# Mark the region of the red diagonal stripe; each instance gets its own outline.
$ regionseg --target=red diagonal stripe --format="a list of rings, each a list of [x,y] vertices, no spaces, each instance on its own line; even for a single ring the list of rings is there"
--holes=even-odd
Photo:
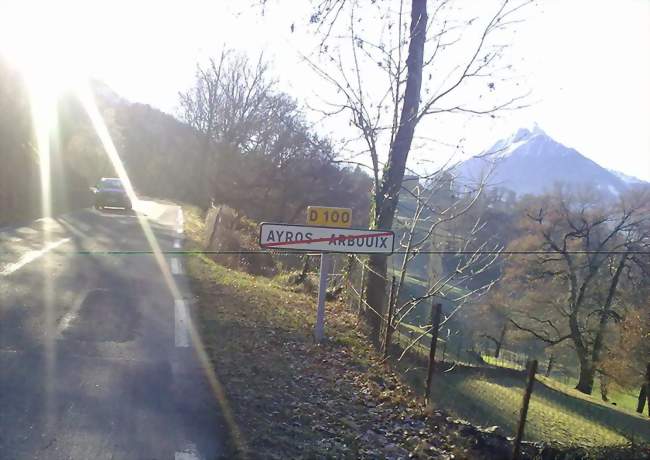
[[[301,240],[285,242],[280,242],[264,243],[260,246],[265,247],[271,247],[284,246],[298,244],[308,244],[328,241],[332,240],[332,237],[323,237],[325,238],[320,238],[308,240]],[[338,236],[333,237],[336,241],[347,240],[358,238],[375,237],[392,236],[392,232],[386,232],[382,233],[377,233],[356,235]]]

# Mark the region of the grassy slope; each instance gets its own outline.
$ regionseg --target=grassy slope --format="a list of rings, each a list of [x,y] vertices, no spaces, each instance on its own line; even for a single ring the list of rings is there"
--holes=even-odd
[[[224,389],[224,397],[232,409],[235,431],[241,433],[237,446],[230,446],[232,455],[237,455],[280,459],[284,453],[293,457],[310,453],[317,456],[322,448],[317,443],[323,436],[313,424],[326,425],[325,416],[319,422],[316,408],[302,403],[310,398],[303,391],[309,389],[313,373],[323,371],[323,378],[333,378],[333,374],[342,371],[337,365],[318,370],[318,364],[326,357],[320,356],[322,351],[312,345],[310,334],[314,316],[313,299],[305,295],[292,292],[284,286],[263,277],[255,277],[220,266],[204,255],[188,256],[185,263],[192,282],[192,290],[199,300],[194,313],[198,320],[198,326],[203,345],[214,367],[216,375]],[[344,334],[338,338],[352,348],[362,346],[360,339],[349,334]],[[313,394],[314,403],[319,401],[324,395]],[[190,234],[193,216],[185,219],[190,221]],[[335,325],[329,322],[330,332]],[[329,316],[334,314],[330,307]]]
[[[355,325],[358,319],[339,303],[327,303],[326,323],[327,342],[319,346],[313,344],[311,332],[315,315],[314,297],[295,292],[277,280],[253,276],[228,269],[201,255],[189,255],[185,262],[197,301],[193,313],[197,320],[201,341],[219,382],[222,406],[227,413],[235,442],[228,447],[225,458],[244,457],[271,459],[299,458],[386,458],[388,450],[405,458],[410,451],[429,447],[425,440],[436,438],[440,446],[427,451],[434,455],[438,452],[448,452],[464,458],[489,458],[482,455],[469,455],[454,427],[448,429],[439,424],[435,434],[424,423],[413,394],[394,374],[387,373],[361,331]],[[201,224],[197,210],[185,209],[188,250],[195,249],[200,236]],[[405,422],[417,418],[420,425]]]
[[[616,402],[618,411],[626,412],[631,415],[638,416],[636,411],[637,403],[637,396],[622,392],[623,391],[610,390],[608,394],[609,403],[602,401],[600,394],[600,389],[599,382],[595,382],[592,395],[587,395],[574,389],[574,387],[577,383],[577,379],[570,380],[569,386],[563,384],[554,379],[538,375],[538,379],[551,388],[561,391],[573,397],[580,399],[608,408],[613,408],[611,402]]]
[[[592,395],[586,395],[574,389],[577,382],[577,378],[569,378],[568,381],[560,381],[556,378],[547,378],[538,374],[538,379],[550,387],[574,397],[581,399],[610,408],[614,408],[612,402],[616,403],[616,408],[621,411],[625,411],[633,415],[636,415],[637,400],[637,396],[615,389],[611,389],[608,393],[609,403],[603,402],[600,396],[600,385],[598,379],[594,384]],[[522,369],[521,365],[501,358],[496,360],[494,357],[483,355],[483,359],[489,364],[496,366],[517,369]]]
[[[601,446],[627,443],[626,437],[650,443],[650,420],[635,413],[632,408],[612,406],[542,376],[539,376],[531,402],[526,431],[526,439],[537,441],[546,440],[568,445]],[[498,425],[511,434],[515,433],[517,416],[523,395],[523,379],[514,379],[508,376],[498,377],[486,377],[477,372],[453,372],[441,374],[436,381],[435,401],[438,406],[449,410],[460,417],[481,425]],[[420,353],[427,355],[431,335],[427,334],[415,349]],[[404,324],[404,328],[412,330],[418,335],[423,329]],[[512,369],[521,369],[513,364]]]
[[[597,446],[623,444],[627,442],[626,436],[638,441],[650,442],[650,420],[620,411],[559,391],[537,382],[531,400],[526,428],[526,439],[535,440],[550,440],[562,444],[577,444],[587,446]],[[490,377],[482,376],[478,371],[445,373],[438,379],[435,394],[436,403],[460,416],[479,424],[499,425],[508,432],[515,433],[517,416],[523,393],[523,380],[508,376]]]
[[[357,395],[378,397],[386,391],[366,384],[376,358],[361,334],[353,326],[356,319],[340,305],[328,304],[328,333],[333,340],[325,347],[313,346],[310,335],[314,316],[314,298],[294,292],[277,280],[251,276],[222,267],[206,256],[188,256],[186,261],[195,294],[199,299],[196,312],[203,343],[231,405],[235,410],[234,419],[243,433],[243,444],[253,450],[265,449],[269,457],[287,455],[317,456],[344,447],[358,453],[364,449],[357,433],[364,431],[363,424],[375,426],[387,417],[341,420],[340,411],[347,409],[358,415],[368,413],[367,403]],[[595,445],[624,443],[626,439],[618,433],[619,429],[649,437],[650,421],[594,404],[538,384],[532,400],[526,438],[533,440],[553,440],[561,443]],[[502,426],[506,432],[512,432],[521,399],[521,382],[511,378],[487,379],[475,374],[451,372],[436,377],[434,400],[438,405],[477,424]],[[197,213],[186,209],[186,228],[190,241],[200,241],[201,222]],[[416,378],[419,387],[422,380],[421,375]],[[398,398],[408,394],[405,389]]]

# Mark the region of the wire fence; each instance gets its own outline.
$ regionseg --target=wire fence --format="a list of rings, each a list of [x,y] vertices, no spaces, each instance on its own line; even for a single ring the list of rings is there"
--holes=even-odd
[[[437,372],[433,380],[432,401],[438,406],[482,426],[498,426],[505,434],[514,436],[518,432],[526,387],[526,372],[533,360],[537,362],[537,375],[528,410],[524,439],[556,444],[589,446],[618,445],[634,442],[650,443],[650,432],[647,421],[627,411],[619,410],[599,401],[597,397],[581,396],[573,388],[577,382],[577,370],[563,363],[555,356],[534,356],[502,348],[497,355],[495,348],[460,334],[437,337]],[[362,256],[353,255],[348,259],[339,258],[338,269],[331,277],[332,282],[345,285],[343,296],[350,309],[359,315],[379,315],[384,328],[390,323],[392,329],[391,356],[393,360],[403,358],[395,365],[416,388],[421,387],[427,367],[427,358],[431,350],[432,332],[431,323],[423,325],[403,321],[398,324],[371,308],[365,298],[364,283],[369,268]],[[387,289],[385,295],[387,300],[390,294]]]

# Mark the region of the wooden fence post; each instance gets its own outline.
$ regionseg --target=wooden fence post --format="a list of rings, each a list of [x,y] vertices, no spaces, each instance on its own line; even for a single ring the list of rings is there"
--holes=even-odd
[[[648,411],[648,415],[650,418],[650,363],[647,364],[645,378],[643,383],[642,383],[638,399],[637,410],[638,413],[642,414],[647,401]]]
[[[390,288],[389,301],[384,341],[384,359],[388,358],[388,354],[392,336],[392,328],[394,305],[395,301],[394,296],[396,288],[396,277],[393,275]]]
[[[518,460],[520,453],[520,447],[523,437],[526,419],[531,395],[533,390],[533,386],[535,379],[535,375],[537,371],[538,364],[537,360],[527,362],[527,381],[524,396],[520,413],[520,417],[518,425],[516,437],[514,441],[513,456],[513,460]]]
[[[550,377],[551,374],[554,361],[554,355],[551,355],[548,363],[545,375],[546,377]]]
[[[363,299],[364,295],[365,285],[366,265],[362,261],[361,280],[359,291],[358,310],[358,315],[361,316],[361,314],[364,309]]]
[[[435,356],[438,336],[438,332],[440,324],[441,310],[442,306],[439,302],[435,304],[432,304],[432,328],[431,332],[432,336],[431,340],[429,358],[428,372],[425,391],[425,404],[428,405],[430,401],[431,386],[433,375],[435,368]]]
[[[346,280],[344,285],[353,287],[353,277],[355,265],[355,260],[353,254],[349,254],[347,257]],[[352,295],[347,295],[348,305],[349,308],[352,312],[353,304],[353,299]],[[348,291],[351,289],[347,289]]]

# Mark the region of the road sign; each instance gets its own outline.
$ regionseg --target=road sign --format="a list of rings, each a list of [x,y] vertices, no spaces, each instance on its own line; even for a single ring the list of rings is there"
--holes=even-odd
[[[347,208],[340,208],[313,206],[309,206],[307,210],[307,224],[310,225],[339,228],[349,228],[351,224],[351,209]],[[317,315],[314,328],[314,337],[317,344],[321,341],[324,335],[325,303],[329,268],[331,264],[330,256],[326,253],[322,253],[321,258],[319,280],[319,286],[317,308]],[[271,237],[270,233],[267,237]]]
[[[372,253],[389,254],[393,252],[394,242],[394,232],[386,230],[377,230],[338,228],[272,223],[262,223],[260,227],[260,244],[261,248],[291,251],[323,252],[342,253]]]
[[[310,225],[343,228],[349,228],[351,225],[352,210],[348,208],[330,207],[312,206],[307,207],[307,224]]]

